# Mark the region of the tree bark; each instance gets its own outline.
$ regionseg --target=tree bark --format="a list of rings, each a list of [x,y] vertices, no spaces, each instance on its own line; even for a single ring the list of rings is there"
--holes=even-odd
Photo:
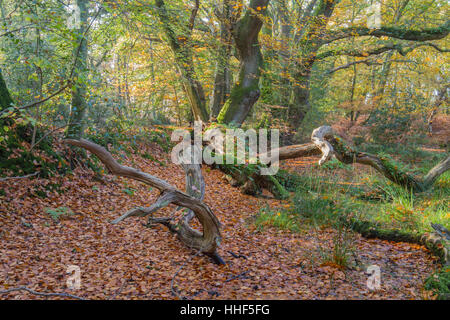
[[[312,107],[309,100],[310,90],[310,70],[305,70],[307,73],[303,75],[297,75],[292,92],[293,97],[292,101],[289,105],[288,114],[288,119],[290,124],[294,127],[298,127]]]

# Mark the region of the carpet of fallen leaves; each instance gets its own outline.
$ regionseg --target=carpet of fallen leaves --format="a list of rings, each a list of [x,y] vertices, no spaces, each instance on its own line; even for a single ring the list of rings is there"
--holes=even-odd
[[[321,265],[317,257],[317,247],[330,247],[335,231],[331,229],[314,230],[297,233],[269,228],[259,232],[251,222],[260,208],[269,205],[273,207],[288,205],[286,201],[247,196],[229,185],[220,171],[202,167],[207,187],[205,201],[221,221],[223,240],[218,252],[228,263],[224,266],[214,265],[208,257],[200,255],[184,246],[164,226],[144,227],[145,218],[130,218],[115,226],[108,222],[134,206],[148,206],[158,197],[158,191],[138,182],[107,175],[98,180],[90,170],[76,169],[73,174],[45,179],[30,179],[8,180],[0,183],[7,195],[0,196],[0,290],[22,286],[41,292],[66,292],[88,299],[177,299],[184,297],[191,299],[420,299],[424,297],[423,282],[435,268],[436,261],[424,247],[410,244],[366,239],[354,234],[355,267],[343,270],[330,265]],[[166,165],[134,155],[121,155],[122,162],[164,179],[184,191],[184,174],[181,168],[170,163],[170,158],[156,146],[142,146],[141,152],[148,152]],[[375,291],[368,290],[366,268],[370,265],[378,265],[381,269],[381,290]],[[68,265],[78,265],[81,270],[81,288],[71,290],[66,287]],[[51,218],[45,208],[69,207],[76,214],[55,223]],[[35,196],[35,189],[49,183],[59,183],[63,192],[49,191],[46,198]],[[0,299],[47,299],[25,292],[14,292],[0,295]],[[289,163],[294,167],[311,165],[318,158],[307,158],[301,163]],[[159,211],[156,215],[170,215],[174,209],[170,207]]]

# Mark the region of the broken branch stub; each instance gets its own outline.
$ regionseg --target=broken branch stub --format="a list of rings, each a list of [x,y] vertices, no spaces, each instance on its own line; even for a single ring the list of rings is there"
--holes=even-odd
[[[158,210],[172,204],[189,209],[187,216],[177,224],[171,223],[171,218],[166,217],[158,218],[150,217],[150,221],[154,223],[160,223],[168,227],[171,232],[176,233],[181,242],[187,246],[202,252],[211,257],[216,263],[221,264],[225,263],[217,253],[217,247],[219,246],[221,238],[220,231],[220,223],[209,207],[202,200],[204,196],[204,182],[199,165],[183,165],[187,176],[187,183],[188,193],[184,193],[165,181],[142,171],[126,166],[120,165],[105,148],[90,141],[83,139],[78,140],[66,139],[65,143],[84,148],[97,156],[112,174],[140,181],[160,190],[161,194],[155,203],[149,207],[140,207],[132,209],[127,212],[120,217],[112,221],[114,225],[131,216],[139,216],[144,217],[152,214]],[[189,222],[195,215],[203,227],[203,233],[189,226]]]

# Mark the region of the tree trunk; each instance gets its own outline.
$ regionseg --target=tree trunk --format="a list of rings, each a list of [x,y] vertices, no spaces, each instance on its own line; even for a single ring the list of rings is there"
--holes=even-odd
[[[220,42],[218,50],[218,55],[215,70],[214,86],[210,102],[210,120],[216,120],[230,92],[230,84],[231,78],[230,67],[231,45],[232,37],[231,33],[232,13],[232,9],[228,0],[224,0],[222,12],[220,13],[221,27]]]
[[[206,108],[206,100],[202,85],[199,81],[193,78],[193,68],[189,68],[190,70],[180,70],[184,76],[183,81],[183,87],[187,95],[191,105],[193,115],[195,120],[201,120],[206,122],[208,119],[208,114]]]
[[[238,126],[242,124],[253,106],[260,96],[259,82],[263,60],[258,40],[258,36],[263,24],[258,15],[265,13],[269,0],[252,0],[246,13],[237,23],[233,31],[233,35],[240,63],[239,76],[231,91],[230,96],[223,107],[218,117],[218,122],[228,124],[232,123]]]
[[[289,12],[285,1],[278,1],[278,11],[280,16],[281,32],[281,49],[278,54],[282,70],[280,78],[281,93],[280,100],[280,105],[285,106],[289,105],[290,94],[290,90],[291,82],[288,76],[289,72],[291,58],[290,49],[290,39],[292,34],[293,26],[290,22],[289,16]]]
[[[191,35],[199,3],[196,1],[196,9],[193,10],[189,24],[186,28],[180,28],[183,32],[179,34],[175,31],[179,29],[174,28],[174,21],[178,20],[167,11],[163,0],[156,0],[155,3],[158,8],[158,15],[163,25],[165,34],[168,39],[168,43],[174,54],[177,66],[182,76],[182,85],[191,105],[191,109],[194,116],[195,120],[208,121],[208,113],[206,107],[206,100],[203,88],[197,78],[194,66],[192,50]]]
[[[66,137],[79,139],[82,136],[84,128],[84,119],[87,107],[86,96],[87,91],[85,82],[87,77],[86,78],[87,57],[88,53],[87,48],[87,35],[84,34],[87,27],[88,9],[89,0],[77,0],[76,4],[80,10],[80,27],[77,31],[76,42],[74,53],[75,58],[73,75],[75,82],[72,88],[72,109],[69,118],[69,122],[66,134]]]
[[[302,157],[318,155],[322,154],[320,150],[313,142],[297,145],[292,145],[278,148],[279,160],[292,159]],[[259,155],[259,157],[263,157],[268,158],[270,157],[270,152],[267,154]]]
[[[4,111],[3,110],[8,108],[12,105],[13,101],[10,94],[5,81],[3,77],[3,74],[1,68],[0,69],[0,111]]]
[[[289,104],[288,115],[288,119],[290,124],[294,127],[298,127],[312,107],[309,101],[310,87],[310,70],[304,70],[308,72],[308,73],[302,76],[297,76],[296,81],[292,90],[292,103]]]

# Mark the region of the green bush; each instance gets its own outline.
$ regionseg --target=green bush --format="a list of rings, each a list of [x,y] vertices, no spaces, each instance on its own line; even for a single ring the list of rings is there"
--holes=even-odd
[[[39,172],[39,176],[45,178],[51,176],[57,172],[63,173],[69,169],[68,164],[62,156],[54,148],[52,135],[44,136],[48,129],[44,127],[39,127],[36,132],[36,136],[35,141],[41,141],[30,151],[31,138],[33,130],[32,126],[28,124],[22,125],[17,125],[13,128],[4,125],[0,125],[0,175],[15,175],[13,176],[24,175]]]
[[[437,299],[444,300],[450,300],[450,266],[445,266],[440,271],[436,272],[429,277],[425,282],[425,289],[433,291],[437,295]]]
[[[265,226],[272,226],[276,227],[280,229],[286,229],[294,231],[300,231],[297,218],[293,213],[286,210],[278,210],[274,211],[267,207],[261,209],[256,217],[255,223],[259,230],[263,230]]]
[[[74,215],[74,214],[70,208],[64,207],[59,207],[55,209],[51,208],[46,208],[46,213],[50,215],[50,216],[54,222],[59,222],[59,220],[63,217],[68,217]]]

